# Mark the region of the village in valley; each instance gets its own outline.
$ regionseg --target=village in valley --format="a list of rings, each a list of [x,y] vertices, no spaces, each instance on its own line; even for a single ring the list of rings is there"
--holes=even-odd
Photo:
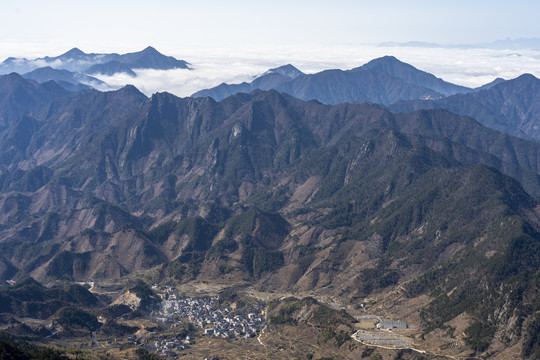
[[[186,323],[197,328],[204,336],[230,339],[241,338],[254,338],[267,324],[265,318],[265,312],[263,304],[256,304],[251,312],[238,311],[234,303],[227,307],[220,307],[219,296],[212,296],[196,298],[192,297],[180,297],[172,287],[167,287],[159,294],[162,299],[159,310],[153,313],[153,319],[158,323],[168,324],[172,328],[186,327]],[[154,346],[147,346],[148,350],[155,350],[160,356],[176,357],[174,352],[186,349],[194,340],[192,336],[188,335],[182,340],[175,338],[155,341]]]
[[[127,340],[137,343],[145,349],[163,357],[176,358],[191,346],[203,338],[217,338],[228,340],[248,339],[258,336],[268,324],[265,304],[259,301],[248,306],[238,306],[236,301],[224,301],[221,295],[208,295],[197,297],[180,295],[174,287],[153,285],[152,289],[159,297],[161,301],[155,304],[150,316],[152,323],[159,324],[171,330],[176,335],[163,338],[156,338],[152,332],[148,332],[149,337],[142,331],[139,336],[130,335]],[[407,335],[412,327],[405,321],[384,319],[376,315],[363,315],[358,317],[359,323],[359,329],[352,335],[352,339],[369,346],[379,346],[393,348],[410,348],[414,342]]]

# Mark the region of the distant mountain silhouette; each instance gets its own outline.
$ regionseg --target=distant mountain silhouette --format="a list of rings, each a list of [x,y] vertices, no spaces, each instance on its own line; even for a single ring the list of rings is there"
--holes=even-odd
[[[131,69],[130,65],[125,64],[120,62],[113,60],[106,63],[101,64],[97,64],[90,67],[84,71],[88,74],[100,74],[107,75],[111,76],[117,73],[125,73],[128,75],[135,77],[136,73]]]
[[[479,87],[474,89],[474,91],[478,91],[485,90],[491,88],[496,85],[500,83],[505,81],[505,79],[498,77],[491,82],[483,85]]]
[[[124,54],[110,53],[106,54],[96,53],[86,53],[76,47],[56,57],[46,57],[34,59],[21,59],[10,57],[0,64],[0,74],[15,72],[23,74],[44,66],[44,62],[48,66],[60,70],[65,70],[90,74],[96,74],[98,69],[103,73],[109,75],[119,72],[124,72],[134,76],[132,69],[153,69],[166,70],[180,68],[185,69],[189,69],[188,63],[182,60],[178,60],[173,57],[163,55],[154,48],[149,46],[142,51]],[[96,65],[103,65],[103,67],[93,68]],[[86,71],[91,68],[91,72]]]
[[[271,74],[278,74],[288,78],[293,79],[301,75],[306,75],[291,64],[287,64],[276,68],[271,69],[264,73],[263,76]]]
[[[166,56],[157,51],[155,48],[150,46],[139,52],[129,53],[118,56],[117,61],[128,65],[132,68],[151,69],[167,70],[179,68],[184,69],[189,69],[187,61],[178,60],[171,56]]]
[[[199,91],[192,96],[197,97],[204,97],[209,96],[217,100],[221,100],[237,93],[249,93],[256,89],[265,90],[276,89],[299,76],[305,75],[300,70],[289,64],[269,70],[249,83],[245,82],[231,85],[223,83],[212,89]]]
[[[80,73],[71,72],[67,70],[60,70],[49,67],[43,67],[22,75],[25,78],[34,80],[40,83],[43,83],[51,80],[56,82],[67,90],[71,91],[75,91],[91,89],[96,86],[105,85],[102,81],[96,78]]]
[[[314,74],[306,75],[297,70],[290,72],[295,76],[285,76],[286,72],[292,70],[290,65],[270,70],[250,83],[245,83],[232,85],[222,84],[215,88],[198,91],[192,96],[199,97],[209,96],[218,100],[239,92],[249,92],[255,89],[269,90],[274,89],[280,92],[284,92],[303,100],[316,100],[328,104],[335,104],[343,102],[370,102],[382,104],[391,104],[397,101],[404,100],[441,98],[450,94],[471,91],[470,89],[446,82],[432,75],[400,61],[394,57],[389,56],[374,60],[360,67],[348,71],[338,70],[327,70]]]
[[[53,59],[65,59],[70,60],[81,59],[85,59],[87,58],[89,54],[84,53],[83,51],[75,47],[63,54]]]
[[[470,92],[472,89],[450,83],[438,78],[431,74],[417,69],[411,65],[403,62],[392,56],[386,56],[372,60],[361,67],[361,69],[381,71],[398,78],[408,83],[434,90],[446,96],[453,95],[453,94]]]
[[[481,48],[485,49],[508,50],[522,50],[527,49],[540,50],[540,38],[514,38],[516,39],[507,38],[496,40],[491,42],[477,43],[446,44],[429,42],[414,41],[406,42],[387,42],[379,43],[378,46],[393,47],[410,47],[433,48],[462,49],[477,49]]]

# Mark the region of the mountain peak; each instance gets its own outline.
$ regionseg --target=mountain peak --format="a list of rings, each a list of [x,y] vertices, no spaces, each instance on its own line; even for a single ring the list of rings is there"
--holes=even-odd
[[[30,78],[39,82],[44,82],[37,79],[33,78],[33,76],[45,75],[46,76],[47,74],[53,76],[54,74],[59,75],[70,76],[68,75],[74,74],[73,73],[66,70],[59,69],[55,69],[49,66],[44,67],[38,68],[22,75],[22,77],[27,79]]]
[[[404,63],[395,57],[396,56],[390,55],[385,55],[385,56],[378,58],[372,60],[371,62],[393,62]]]
[[[17,60],[15,57],[10,57],[6,58],[3,62],[3,64],[10,64]]]
[[[401,61],[393,56],[384,56],[373,60],[354,70],[366,70],[370,71],[383,72],[411,84],[424,87],[435,91],[446,96],[452,95],[458,93],[465,93],[471,91],[471,89],[461,86],[445,82],[445,81],[427,72],[420,70],[409,64]]]
[[[533,75],[529,73],[525,73],[516,78],[516,80],[536,81],[539,80],[538,78]]]
[[[55,69],[50,66],[46,66],[44,67],[38,68],[28,73],[27,74],[33,73],[37,73],[54,72],[58,72],[65,71],[67,70],[61,70]],[[24,77],[26,74],[23,74],[23,78]]]
[[[5,79],[6,81],[11,83],[16,82],[26,82],[26,81],[19,73],[13,72],[8,74],[7,74],[0,77],[1,78]]]
[[[146,99],[147,97],[138,89],[133,85],[129,84],[117,90],[115,90],[119,93],[129,94],[133,95]]]
[[[540,79],[529,73],[524,73],[516,78],[501,82],[491,87],[501,89],[501,86],[509,89],[522,88],[525,86],[531,86],[533,85],[537,87],[540,86]]]
[[[263,74],[264,75],[270,74],[274,74],[274,73],[282,75],[291,79],[293,79],[301,75],[304,75],[304,73],[292,65],[291,64],[287,64],[282,66],[270,69]]]
[[[495,86],[506,81],[506,80],[500,77],[498,77],[492,81],[477,88],[474,90],[478,90],[477,91],[489,89]]]
[[[489,88],[493,88],[502,86],[511,88],[524,86],[525,85],[536,84],[540,84],[540,79],[529,73],[525,73],[517,77],[506,81],[502,80],[498,81],[497,79],[492,82],[493,86],[486,86]]]
[[[86,53],[85,53],[76,47],[72,48],[72,49],[61,55],[60,56],[60,57],[69,58],[75,58],[80,57],[86,55]]]
[[[119,90],[128,91],[135,91],[139,92],[139,91],[135,86],[131,84],[128,84],[126,85],[119,89]]]
[[[145,53],[160,54],[162,54],[158,52],[160,51],[157,51],[154,47],[150,46],[147,47],[141,51],[141,53]]]
[[[395,56],[394,56],[389,55],[374,59],[370,61],[361,67],[362,68],[371,70],[382,66],[395,65],[399,65],[406,66],[412,68],[413,66],[409,64],[403,62],[396,58]]]
[[[120,56],[116,61],[129,65],[132,69],[141,68],[150,68],[162,70],[166,70],[178,68],[190,69],[187,65],[188,63],[182,60],[178,60],[171,56],[166,56],[162,54],[150,45],[143,50],[139,52],[125,54]]]

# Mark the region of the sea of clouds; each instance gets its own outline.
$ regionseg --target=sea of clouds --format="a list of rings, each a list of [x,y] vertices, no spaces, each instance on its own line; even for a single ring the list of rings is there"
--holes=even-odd
[[[238,47],[221,47],[177,48],[173,46],[166,48],[158,48],[160,52],[190,62],[192,70],[179,69],[166,71],[142,69],[136,70],[136,78],[121,73],[113,76],[95,76],[107,84],[98,86],[98,90],[113,90],[130,83],[147,95],[157,92],[169,92],[182,97],[189,96],[199,90],[216,86],[223,82],[228,83],[238,83],[251,80],[269,69],[290,63],[305,73],[314,73],[328,69],[350,69],[360,66],[373,59],[387,55],[392,55],[403,61],[452,83],[470,87],[477,87],[493,81],[497,76],[508,80],[528,72],[540,78],[540,50],[505,50],[481,48],[460,49],[456,48],[400,46],[382,46],[370,43],[370,45],[308,46]],[[5,46],[0,55],[13,56],[5,53],[10,48]]]
[[[478,87],[492,81],[496,78],[512,79],[524,73],[530,73],[540,78],[540,51],[526,50],[458,49],[392,46],[364,45],[360,46],[341,46],[321,48],[309,47],[285,47],[270,49],[263,48],[209,49],[199,49],[177,53],[172,50],[169,54],[190,62],[193,70],[180,69],[167,71],[149,70],[136,70],[137,77],[133,78],[126,75],[106,76],[97,77],[112,87],[118,87],[129,83],[134,85],[147,95],[157,92],[166,91],[179,96],[189,96],[199,90],[216,86],[223,82],[228,83],[238,83],[251,80],[269,69],[290,63],[305,73],[314,73],[328,69],[350,69],[360,66],[373,59],[387,55],[392,55],[403,61],[452,83],[470,87]]]

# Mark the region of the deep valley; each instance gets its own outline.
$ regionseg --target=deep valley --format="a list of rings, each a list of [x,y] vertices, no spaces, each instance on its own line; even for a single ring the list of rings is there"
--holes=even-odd
[[[529,74],[474,90],[451,84],[389,56],[348,71],[333,70],[307,75],[290,66],[272,69],[249,84],[225,85],[183,99],[163,92],[147,97],[132,85],[106,92],[25,78],[16,73],[0,76],[0,351],[18,355],[12,358],[110,358],[151,359],[165,356],[182,358],[351,359],[534,359],[540,357],[540,145],[537,130],[540,80]],[[174,58],[158,57],[167,64],[188,66]],[[153,47],[141,53],[157,56]]]

